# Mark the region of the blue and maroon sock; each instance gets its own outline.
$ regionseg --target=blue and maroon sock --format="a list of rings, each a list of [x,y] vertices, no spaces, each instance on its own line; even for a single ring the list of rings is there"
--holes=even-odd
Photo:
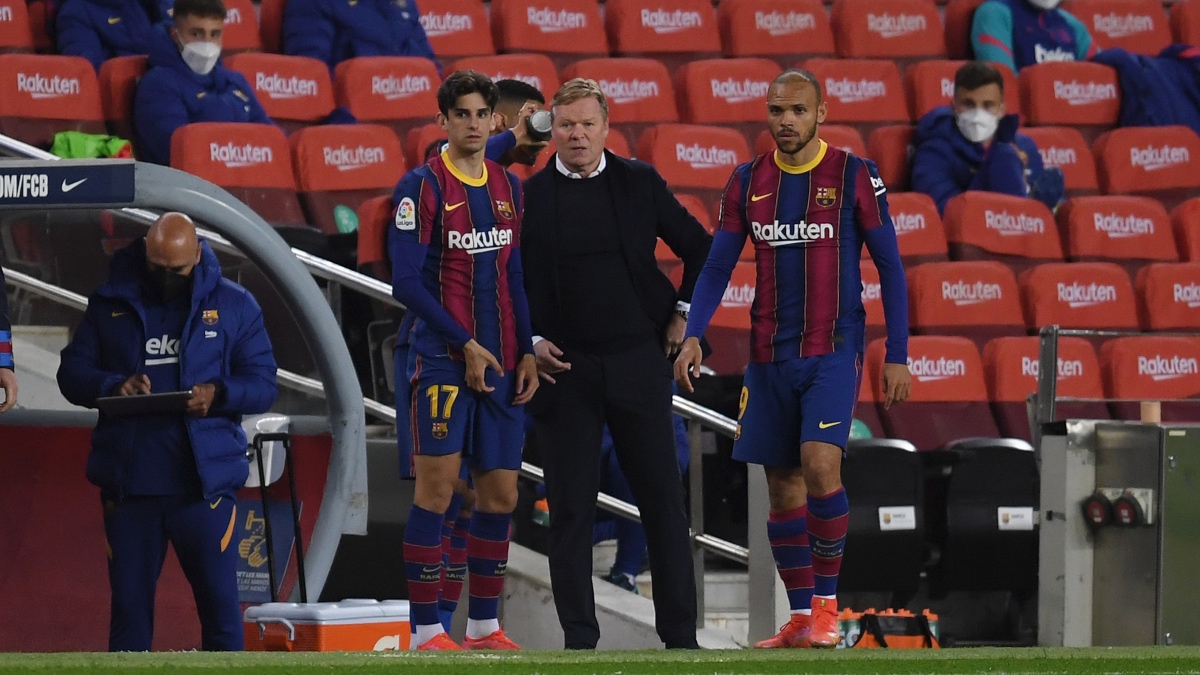
[[[409,594],[411,620],[415,626],[427,626],[439,624],[438,604],[442,581],[443,564],[441,542],[441,528],[444,514],[429,511],[414,504],[411,508],[404,535],[404,551],[405,569]]]
[[[814,594],[820,597],[831,598],[836,597],[837,583],[848,525],[849,504],[844,488],[840,487],[832,493],[819,497],[809,494],[807,501],[808,516],[807,520],[812,559],[812,567],[814,575]]]
[[[469,597],[468,618],[477,621],[494,620],[498,618],[498,607],[507,568],[511,514],[498,514],[475,511],[469,525],[467,545],[467,564],[469,576]]]
[[[449,553],[439,605],[442,621],[448,632],[450,623],[460,601],[462,590],[467,574],[467,551],[468,531],[471,518],[470,514],[464,515],[460,513],[455,518],[449,542]]]
[[[814,588],[814,573],[806,521],[806,505],[789,511],[771,513],[767,525],[768,537],[779,574],[787,593],[791,613],[811,614],[811,605]]]

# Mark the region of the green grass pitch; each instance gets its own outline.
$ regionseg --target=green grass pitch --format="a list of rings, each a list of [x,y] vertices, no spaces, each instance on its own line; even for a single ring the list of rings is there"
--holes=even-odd
[[[891,651],[882,650],[816,651],[811,650],[666,652],[662,651],[552,652],[433,654],[397,653],[273,654],[154,653],[150,654],[0,654],[0,675],[12,673],[75,673],[137,675],[216,674],[299,675],[322,673],[452,675],[720,675],[793,674],[848,675],[1021,673],[1055,674],[1200,673],[1200,647],[1149,648],[1031,649],[999,648]]]

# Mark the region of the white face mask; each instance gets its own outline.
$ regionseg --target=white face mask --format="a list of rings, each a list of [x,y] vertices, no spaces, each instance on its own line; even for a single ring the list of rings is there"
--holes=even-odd
[[[184,61],[196,74],[206,75],[212,71],[220,57],[221,47],[213,42],[202,41],[204,42],[194,42],[183,45],[181,54]]]
[[[998,126],[999,118],[981,108],[973,108],[958,114],[956,120],[958,128],[965,138],[974,143],[980,143],[992,138]]]
[[[1032,5],[1044,11],[1055,9],[1061,2],[1061,0],[1028,0]]]

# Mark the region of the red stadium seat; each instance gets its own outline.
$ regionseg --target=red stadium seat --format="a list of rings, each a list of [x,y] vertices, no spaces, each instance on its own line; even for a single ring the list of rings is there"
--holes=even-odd
[[[1032,440],[1026,402],[1028,395],[1036,391],[1038,382],[1040,337],[1001,337],[988,343],[982,353],[992,408],[1003,436]],[[1102,399],[1104,395],[1101,371],[1095,348],[1087,340],[1073,337],[1061,337],[1058,343],[1057,376],[1057,397]],[[1109,410],[1103,401],[1088,402],[1061,402],[1056,405],[1056,419],[1109,419]]]
[[[1116,70],[1102,64],[1082,62],[1046,62],[1023,68],[1018,77],[1024,123],[1034,126],[1075,126],[1090,142],[1106,130],[1116,125],[1120,109],[1121,95]]]
[[[1200,340],[1195,338],[1158,336],[1138,336],[1114,339],[1103,346],[1099,355],[1104,369],[1106,395],[1110,398],[1119,399],[1162,401],[1162,421],[1167,422],[1200,422],[1200,405],[1180,402],[1165,402],[1166,399],[1191,399],[1200,395]],[[1135,402],[1113,402],[1110,406],[1116,419],[1140,419],[1140,405]]]
[[[31,0],[27,5],[29,24],[33,39],[33,49],[38,53],[53,53],[55,48],[54,42],[50,38],[48,32],[48,23],[46,2],[42,0]]]
[[[260,39],[263,50],[270,53],[283,53],[282,34],[283,15],[287,0],[261,0],[259,8],[259,23]]]
[[[497,50],[501,52],[529,52],[546,54],[554,60],[556,67],[563,67],[582,57],[608,56],[609,48],[598,3],[587,0],[491,0],[491,26]]]
[[[1129,52],[1154,56],[1171,43],[1171,31],[1160,0],[1069,0],[1063,5],[1065,9],[1082,22],[1091,35],[1095,45],[1100,50],[1122,48]]]
[[[558,74],[553,61],[544,54],[510,54],[470,57],[457,60],[446,69],[447,73],[467,69],[475,70],[489,76],[492,80],[513,79],[523,81],[538,89],[549,104],[560,85]]]
[[[441,81],[435,65],[429,60],[421,57],[358,57],[338,63],[335,72],[336,104],[347,108],[358,121],[389,125],[396,133],[397,137],[404,138],[409,130],[432,121],[437,113],[436,91]]]
[[[387,232],[393,221],[393,211],[391,195],[374,197],[363,202],[358,208],[357,213],[359,225],[357,243],[357,272],[391,284],[391,276],[388,270]]]
[[[678,67],[693,60],[720,57],[721,49],[716,16],[709,0],[608,0],[605,4],[605,23],[610,45],[615,56],[651,56],[660,60],[673,72]]]
[[[1044,204],[1036,200],[989,192],[968,191],[950,199],[944,211],[944,218],[951,257],[957,260],[991,260],[1001,262],[1012,268],[1017,274],[1041,262],[1063,261],[1063,251],[1053,214]]]
[[[1076,197],[1061,206],[1058,213],[1058,221],[1065,240],[1068,259],[1075,261],[1108,261],[1120,264],[1134,277],[1140,268],[1151,262],[1176,262],[1179,258],[1175,247],[1168,213],[1159,202],[1147,198],[1119,196]]]
[[[905,72],[905,83],[910,115],[914,121],[919,121],[922,116],[938,106],[949,105],[953,102],[955,74],[967,61],[929,60],[911,65]],[[999,68],[1004,82],[1004,99],[1007,113],[1020,113],[1019,87],[1015,76],[1006,68]]]
[[[876,339],[886,337],[886,324],[883,308],[881,287],[878,270],[870,259],[864,259],[859,262],[862,281],[861,299],[866,313],[866,339],[868,343]],[[866,382],[862,386],[867,387]]]
[[[0,53],[27,53],[33,51],[33,32],[31,28],[30,17],[25,0],[0,0]]]
[[[132,119],[132,106],[137,85],[148,68],[148,56],[138,56],[113,57],[102,64],[98,76],[104,117],[110,134],[131,140],[136,150],[138,141],[135,134]]]
[[[787,67],[803,56],[832,56],[835,51],[834,38],[827,14],[821,0],[721,0],[717,8],[719,28],[724,55],[728,57],[761,57],[774,59],[779,66]]]
[[[815,75],[821,84],[828,111],[826,122],[856,126],[865,135],[881,125],[892,123],[908,123],[909,117],[902,81],[896,65],[893,61],[815,58],[805,62],[804,67]]]
[[[675,80],[680,113],[685,122],[696,124],[711,124],[729,126],[740,129],[749,142],[754,142],[766,121],[765,105],[768,88],[780,70],[776,63],[767,59],[715,59],[692,62],[678,69]],[[823,126],[820,133],[825,136],[826,130]]]
[[[21,54],[0,54],[0,133],[38,147],[49,148],[56,132],[71,130],[100,134],[106,132],[96,73],[91,64],[83,57]]]
[[[750,353],[750,309],[755,297],[756,280],[756,267],[754,262],[739,262],[736,266],[728,286],[706,332],[706,336],[713,348],[713,353],[705,363],[721,375],[739,375],[745,372]]]
[[[1011,269],[1000,263],[989,261],[927,263],[908,270],[911,329],[917,335],[955,335],[972,339],[981,347],[995,337],[1025,335],[1017,281]]]
[[[983,369],[978,348],[972,341],[961,337],[915,336],[909,340],[909,367],[912,374],[911,397],[903,404],[887,410],[879,409],[883,428],[889,437],[907,439],[923,451],[941,449],[957,440],[973,437],[996,437],[1000,435],[989,406]],[[864,381],[879,382],[886,351],[884,339],[873,341],[867,348]]]
[[[665,124],[652,128],[642,135],[637,147],[638,158],[654,165],[673,190],[687,194],[695,194],[711,205],[716,204],[734,168],[750,159],[749,147],[743,136],[732,129],[695,125]]]
[[[1093,144],[1093,153],[1096,159],[1100,186],[1106,195],[1138,195],[1152,197],[1161,201],[1166,208],[1170,209],[1192,196],[1200,195],[1200,137],[1187,126],[1164,126],[1160,127],[1134,127],[1117,129],[1103,135]]]
[[[306,57],[256,53],[244,53],[225,58],[226,67],[241,73],[249,83],[268,116],[288,134],[305,127],[322,123],[334,109],[334,93],[327,65],[318,60]]]
[[[262,49],[260,30],[254,4],[249,0],[224,0],[226,11],[226,17],[224,23],[222,46],[223,55],[227,56],[244,52],[258,51]]]
[[[931,0],[835,0],[832,6],[831,16],[838,56],[845,58],[874,59],[889,59],[903,63],[932,58],[945,58],[946,54],[943,26],[937,8]]]
[[[495,50],[486,8],[480,0],[421,0],[420,5],[421,14],[419,20],[436,55],[441,59],[494,54]]]
[[[1138,298],[1139,317],[1142,329],[1148,331],[1195,331],[1200,328],[1200,262],[1160,263],[1148,265],[1140,270],[1136,279],[1136,289]]]
[[[679,122],[679,116],[676,109],[676,98],[671,77],[666,67],[658,60],[646,58],[604,58],[582,60],[564,69],[562,75],[564,80],[580,77],[597,81],[608,100],[610,125],[620,130],[628,137],[636,140],[648,128],[658,123]]]
[[[1193,262],[1200,261],[1200,198],[1189,200],[1178,206],[1171,213],[1172,225],[1176,239],[1176,243],[1181,260]]]
[[[895,191],[904,191],[909,189],[911,160],[913,153],[912,139],[915,132],[915,126],[904,124],[883,126],[871,131],[867,139],[867,156],[876,163],[879,175],[889,189]]]
[[[1138,326],[1132,285],[1127,274],[1117,265],[1110,263],[1047,263],[1021,274],[1020,282],[1027,326],[1032,331],[1055,324],[1065,328],[1136,330]]]
[[[1097,194],[1099,188],[1095,167],[1095,162],[1090,148],[1079,131],[1070,127],[1030,127],[1019,130],[1036,143],[1045,168],[1056,167],[1063,171],[1067,195],[1072,197]]]
[[[437,123],[431,123],[419,127],[415,127],[409,130],[404,139],[403,145],[406,163],[410,166],[415,167],[425,163],[426,159],[425,152],[426,147],[434,141],[446,139],[446,134]]]
[[[950,0],[946,5],[944,10],[945,38],[948,59],[973,59],[973,49],[971,43],[971,37],[972,22],[975,11],[985,0]]]
[[[1194,45],[1200,44],[1200,3],[1185,0],[1172,3],[1170,8],[1169,21],[1174,42],[1178,43]]]
[[[922,193],[909,192],[905,193],[894,192],[888,194],[889,209],[897,236],[901,257],[906,267],[928,262],[944,262],[948,260],[948,251],[947,240],[942,218],[938,214],[935,204],[929,196]],[[864,246],[864,256],[868,252]]]
[[[296,182],[301,204],[308,217],[307,221],[328,234],[347,234],[358,229],[357,209],[365,201],[374,197],[390,195],[406,169],[399,141],[389,128],[380,125],[352,124],[313,127],[296,132],[290,140]]]

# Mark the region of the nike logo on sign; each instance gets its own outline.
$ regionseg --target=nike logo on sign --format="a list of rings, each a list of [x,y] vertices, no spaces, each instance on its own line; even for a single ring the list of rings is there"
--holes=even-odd
[[[824,422],[819,422],[818,427],[822,430],[830,428],[842,423],[839,421],[837,422],[828,423]]]
[[[69,183],[64,179],[61,185],[61,190],[64,194],[71,191],[83,183],[88,179],[84,178],[72,183]]]
[[[465,201],[454,204],[446,204],[444,208],[446,212],[451,212],[465,204]]]
[[[768,193],[760,195],[754,195],[750,198],[752,202],[757,202],[762,200],[773,195],[773,193]]]

